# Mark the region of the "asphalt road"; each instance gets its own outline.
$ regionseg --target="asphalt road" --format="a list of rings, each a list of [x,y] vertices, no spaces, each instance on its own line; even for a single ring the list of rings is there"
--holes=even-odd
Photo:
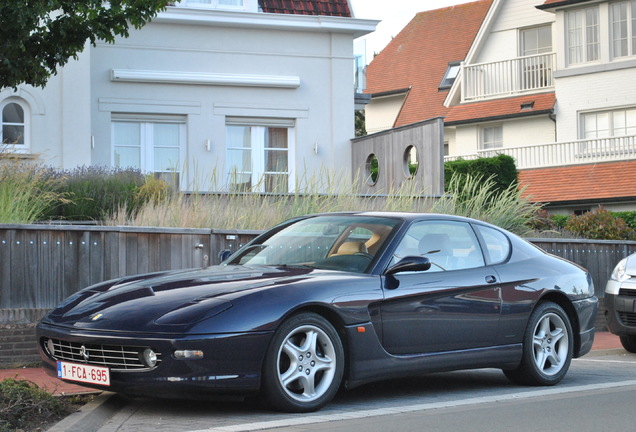
[[[574,361],[564,381],[555,387],[522,387],[511,384],[499,370],[481,370],[434,374],[408,379],[371,384],[338,395],[332,403],[317,413],[296,415],[269,412],[250,402],[224,403],[142,399],[129,400],[100,428],[98,432],[181,431],[197,432],[278,431],[289,432],[326,430],[356,432],[426,431],[519,432],[546,430],[553,432],[574,432],[602,430],[615,431],[636,431],[636,411],[633,403],[636,399],[636,356],[621,350],[594,353]]]

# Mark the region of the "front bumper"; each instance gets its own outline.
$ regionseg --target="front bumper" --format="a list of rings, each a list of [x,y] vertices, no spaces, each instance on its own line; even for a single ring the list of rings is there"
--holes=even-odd
[[[142,370],[122,370],[114,368],[110,371],[110,386],[72,382],[83,386],[138,396],[203,398],[207,395],[222,394],[250,394],[260,389],[262,362],[271,338],[272,332],[258,332],[227,334],[197,335],[169,335],[120,333],[87,331],[41,323],[37,327],[37,338],[44,369],[49,375],[57,376],[57,361],[48,350],[46,342],[49,338],[65,341],[75,345],[100,345],[130,347],[147,346],[160,354],[161,361],[155,367]],[[174,350],[200,350],[204,352],[204,359],[177,359],[174,355]]]
[[[579,326],[579,344],[578,349],[575,349],[574,356],[576,358],[580,357],[591,351],[594,340],[595,330],[595,323],[598,311],[598,298],[594,296],[585,299],[574,301],[573,304],[577,314]]]
[[[613,294],[605,293],[606,316],[608,323],[609,330],[613,333],[620,336],[636,336],[636,291],[633,291],[635,295]]]

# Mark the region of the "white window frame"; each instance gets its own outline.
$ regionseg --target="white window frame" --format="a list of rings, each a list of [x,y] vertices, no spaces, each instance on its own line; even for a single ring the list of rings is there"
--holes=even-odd
[[[541,54],[549,53],[553,51],[552,34],[552,26],[548,24],[549,25],[544,25],[520,29],[519,30],[519,54],[521,57]],[[528,49],[525,45],[525,35],[532,32],[536,33],[537,45],[537,49],[530,53],[528,53]],[[542,30],[545,31],[546,29],[550,37],[550,46],[546,47],[540,47],[538,41],[539,43],[539,34]]]
[[[633,115],[636,115],[636,107],[625,107],[616,109],[584,112],[580,113],[580,139],[587,139],[610,138],[615,137],[636,135],[636,122],[631,127],[635,131],[632,133],[627,133],[628,126],[619,128],[616,124],[616,119],[617,115],[622,115],[627,116],[628,112]],[[587,123],[593,120],[596,125],[595,129],[586,129]],[[600,129],[598,128],[599,119],[605,122],[606,126]],[[621,128],[625,131],[620,131]]]
[[[182,170],[185,159],[186,127],[186,121],[185,116],[133,115],[129,115],[125,114],[121,115],[113,114],[111,121],[111,166],[117,167],[115,156],[115,128],[117,123],[134,123],[140,125],[140,167],[135,167],[146,173],[160,174],[172,173],[177,174],[179,178],[179,183],[182,176]],[[179,143],[178,148],[179,156],[179,160],[173,168],[167,169],[157,169],[160,167],[155,167],[155,149],[161,146],[155,146],[154,135],[154,124],[175,124],[179,126]],[[121,166],[121,168],[127,168],[127,166]]]
[[[6,150],[17,153],[26,153],[30,152],[31,144],[30,127],[31,129],[31,111],[28,104],[19,98],[8,98],[0,102],[0,150]],[[6,106],[11,104],[16,104],[22,108],[23,112],[23,123],[5,123],[9,126],[22,126],[24,131],[23,144],[18,144],[4,143],[3,129],[5,124],[3,121],[3,113]]]
[[[636,0],[614,2],[609,4],[609,9],[610,21],[609,25],[610,29],[611,54],[612,58],[622,58],[636,55]],[[617,8],[625,6],[625,16],[617,16]],[[619,49],[617,45],[622,39],[626,44],[625,50]],[[624,22],[624,27],[621,32],[617,31],[617,22]]]
[[[503,148],[503,124],[500,123],[490,124],[479,126],[479,143],[480,149],[484,150],[488,150],[500,148]],[[486,134],[487,130],[498,130],[499,132],[500,139],[488,140],[486,138]]]
[[[236,118],[228,117],[226,120],[226,127],[233,126],[249,127],[251,130],[251,171],[237,171],[236,174],[250,173],[251,177],[252,187],[251,191],[265,193],[265,182],[262,180],[266,174],[287,174],[288,193],[294,193],[296,186],[296,181],[294,172],[295,150],[295,121],[290,119],[258,119]],[[265,150],[279,150],[281,149],[265,148],[265,135],[269,128],[283,128],[287,129],[287,172],[267,172],[265,165]],[[232,167],[227,166],[225,171],[227,178],[227,188],[230,189],[232,172]],[[228,150],[245,150],[245,147],[230,147],[228,142],[226,141],[225,147],[226,157],[228,161],[227,154]]]
[[[565,16],[566,38],[566,47],[567,61],[568,65],[578,65],[587,63],[598,62],[601,58],[601,31],[600,10],[597,4],[597,6],[567,11]],[[595,18],[595,22],[589,22],[589,17],[588,13],[592,13]]]

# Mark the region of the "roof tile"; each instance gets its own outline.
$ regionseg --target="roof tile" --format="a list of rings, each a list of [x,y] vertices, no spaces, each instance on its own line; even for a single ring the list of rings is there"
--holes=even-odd
[[[295,14],[310,15],[333,16],[351,17],[351,12],[349,8],[349,4],[347,0],[259,0],[259,4],[265,13]]]
[[[593,0],[545,0],[545,2],[537,7],[537,8],[542,9],[548,9],[553,7],[570,5],[575,4],[588,2],[595,1]]]
[[[508,98],[477,102],[470,103],[451,107],[447,113],[445,120],[446,124],[458,123],[466,121],[476,121],[506,116],[522,116],[531,115],[552,110],[556,101],[556,97],[554,92],[547,93],[527,95]],[[522,108],[527,104],[531,105],[530,109]]]
[[[636,197],[636,161],[628,161],[597,164],[523,170],[519,171],[519,179],[521,186],[526,188],[523,195],[534,201],[543,203],[628,197]]]
[[[397,126],[409,124],[439,116],[445,116],[448,110],[443,104],[448,92],[439,90],[439,86],[445,74],[449,62],[464,60],[491,5],[493,0],[479,0],[479,1],[418,13],[404,29],[377,55],[367,68],[367,93],[378,93],[407,88],[411,89],[395,124]]]

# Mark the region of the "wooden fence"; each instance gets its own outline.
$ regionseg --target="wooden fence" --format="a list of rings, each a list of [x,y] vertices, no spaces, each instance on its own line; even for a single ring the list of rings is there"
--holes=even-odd
[[[224,249],[235,250],[256,236],[261,231],[232,231],[228,230],[74,226],[34,225],[0,225],[0,324],[33,322],[38,316],[31,318],[21,311],[36,311],[35,315],[53,307],[69,295],[87,286],[101,281],[128,275],[171,269],[196,268],[218,263],[218,253]],[[597,296],[602,298],[605,284],[615,265],[620,259],[636,251],[636,242],[592,241],[586,240],[532,239],[531,241],[548,252],[575,262],[588,269],[593,276]]]
[[[0,323],[27,322],[32,320],[24,311],[35,311],[35,320],[41,311],[50,309],[69,295],[87,286],[106,280],[135,274],[174,269],[197,268],[218,263],[218,253],[224,249],[235,250],[257,235],[261,231],[244,231],[197,229],[175,229],[153,228],[33,225],[0,225]]]
[[[126,227],[53,226],[46,225],[0,225],[0,366],[7,367],[33,363],[39,360],[34,325],[44,314],[67,296],[86,286],[105,280],[133,274],[163,270],[193,268],[218,263],[218,253],[225,248],[233,251],[256,236],[260,231],[240,231],[197,229],[173,229]],[[598,296],[602,299],[605,283],[616,263],[622,258],[636,251],[636,242],[534,239],[530,240],[549,252],[576,262],[591,271]],[[597,328],[602,329],[605,325],[602,309],[597,319]]]

